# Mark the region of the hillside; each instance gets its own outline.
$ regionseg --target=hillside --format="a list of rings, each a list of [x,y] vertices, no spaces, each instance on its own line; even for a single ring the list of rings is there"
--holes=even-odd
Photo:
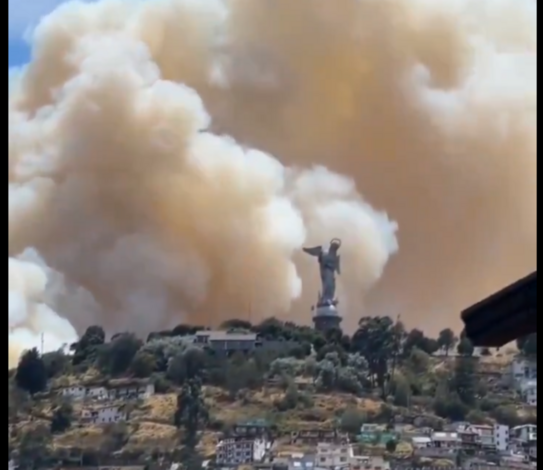
[[[51,462],[71,460],[91,462],[115,459],[144,461],[156,460],[165,455],[173,460],[189,454],[212,459],[219,439],[241,423],[260,422],[272,429],[277,451],[299,447],[291,442],[292,433],[312,430],[335,431],[356,435],[364,423],[379,423],[384,431],[399,422],[439,429],[449,420],[469,419],[473,422],[505,422],[512,425],[536,419],[536,410],[522,405],[518,397],[498,380],[514,357],[513,352],[477,358],[469,346],[462,356],[434,356],[422,350],[439,342],[408,331],[399,325],[375,319],[374,325],[369,322],[350,338],[340,334],[324,337],[308,328],[271,321],[258,327],[240,325],[255,330],[264,339],[253,350],[226,355],[194,343],[194,331],[176,331],[152,335],[146,343],[129,334],[118,335],[108,343],[100,327],[90,327],[68,355],[60,352],[46,354],[41,358],[36,350],[25,353],[17,369],[9,373],[9,447],[18,458]],[[394,344],[394,350],[367,348],[368,343]],[[376,352],[388,355],[385,362],[374,366]],[[400,341],[386,343],[387,335]],[[373,443],[384,451],[385,443]],[[468,347],[461,339],[459,349]],[[237,333],[238,344],[244,333]]]

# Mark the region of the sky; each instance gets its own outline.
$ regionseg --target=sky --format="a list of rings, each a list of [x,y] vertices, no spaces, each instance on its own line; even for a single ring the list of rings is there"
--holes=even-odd
[[[56,6],[63,2],[63,0],[9,0],[8,23],[8,67],[14,67],[23,65],[29,61],[30,55],[30,48],[28,42],[24,40],[26,33],[37,24],[40,18],[54,10]]]

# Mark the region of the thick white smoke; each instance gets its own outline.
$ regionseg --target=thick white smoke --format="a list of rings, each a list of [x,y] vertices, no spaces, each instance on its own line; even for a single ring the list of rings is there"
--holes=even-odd
[[[39,332],[48,332],[51,322],[37,322],[41,315],[59,318],[47,347],[55,347],[89,324],[101,323],[111,330],[129,329],[141,333],[185,322],[214,324],[231,317],[259,319],[272,314],[307,322],[318,286],[314,260],[300,254],[301,246],[327,243],[333,236],[343,239],[342,310],[351,325],[364,311],[400,314],[433,329],[455,318],[459,309],[535,266],[536,1],[530,0],[483,0],[476,5],[467,0],[273,0],[160,0],[145,2],[106,0],[94,4],[68,3],[42,21],[34,34],[32,63],[9,84],[9,242],[11,362],[22,348],[39,345]],[[395,222],[371,207],[357,190],[397,219],[402,230],[402,250],[376,291],[366,298],[397,246]]]

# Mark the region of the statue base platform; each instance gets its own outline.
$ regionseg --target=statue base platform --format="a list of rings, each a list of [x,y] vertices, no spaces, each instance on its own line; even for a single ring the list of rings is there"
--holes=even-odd
[[[315,313],[313,317],[313,321],[315,329],[323,332],[331,329],[335,329],[339,328],[341,323],[342,319],[338,312],[336,305],[320,305],[313,309]]]

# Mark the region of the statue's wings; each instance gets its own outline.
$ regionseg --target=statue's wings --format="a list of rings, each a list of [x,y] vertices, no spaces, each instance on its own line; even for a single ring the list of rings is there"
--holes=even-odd
[[[336,270],[338,275],[341,275],[341,258],[339,254],[337,257],[337,259]]]
[[[316,246],[318,247],[307,248],[303,248],[303,251],[308,254],[312,256],[316,256],[317,257],[321,255],[322,253],[322,246]]]

